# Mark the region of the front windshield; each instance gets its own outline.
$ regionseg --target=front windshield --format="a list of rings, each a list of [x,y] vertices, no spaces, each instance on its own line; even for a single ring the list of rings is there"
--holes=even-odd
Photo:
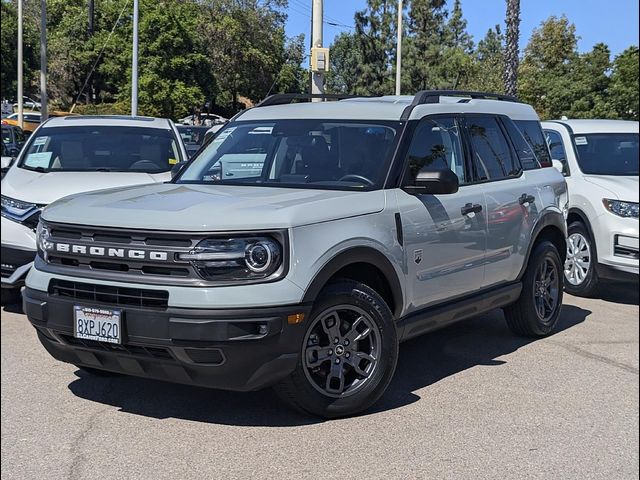
[[[399,122],[383,122],[323,120],[282,120],[266,122],[235,122],[225,127],[189,165],[178,179],[177,183],[209,183],[337,189],[363,189],[380,188],[385,179],[399,127]]]
[[[159,173],[169,171],[180,159],[175,137],[169,129],[123,126],[79,126],[40,128],[31,140],[19,166],[23,168],[41,171],[109,171]]]
[[[635,133],[599,133],[597,134],[574,135],[574,140],[578,154],[578,162],[583,173],[597,175],[632,176],[639,176],[639,135]]]

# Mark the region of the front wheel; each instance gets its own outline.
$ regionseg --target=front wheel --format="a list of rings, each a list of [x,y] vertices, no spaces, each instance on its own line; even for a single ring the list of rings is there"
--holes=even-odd
[[[361,283],[349,280],[341,280],[331,284],[323,290],[315,304],[306,329],[299,361],[295,370],[289,377],[275,387],[277,393],[292,406],[307,413],[327,418],[333,418],[356,414],[371,406],[384,393],[395,371],[398,353],[398,341],[391,311],[382,298],[371,288]]]
[[[512,305],[504,309],[506,321],[509,327],[514,333],[524,336],[545,336],[551,333],[559,318],[563,297],[563,268],[561,259],[558,251],[554,244],[548,241],[542,241],[534,247],[522,281],[522,291],[518,300]]]
[[[599,280],[596,268],[597,258],[595,250],[595,246],[587,229],[583,223],[579,222],[572,222],[568,228],[567,251],[567,257],[564,270],[565,282],[565,289],[568,293],[577,296],[590,297],[596,294],[599,284]]]

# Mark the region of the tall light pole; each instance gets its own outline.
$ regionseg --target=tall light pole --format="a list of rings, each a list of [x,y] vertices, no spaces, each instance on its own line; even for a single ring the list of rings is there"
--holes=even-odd
[[[46,79],[47,77],[47,33],[46,29],[47,25],[46,18],[46,0],[41,0],[41,21],[40,44],[40,90],[41,106],[40,110],[41,114],[41,121],[44,122],[48,117],[48,104],[47,83]]]
[[[138,6],[139,0],[134,0],[133,5],[133,41],[132,64],[132,83],[131,106],[131,116],[137,116],[138,100]]]
[[[17,62],[17,86],[18,122],[20,128],[24,128],[23,101],[23,0],[18,0],[18,29]]]
[[[401,64],[402,42],[402,38],[403,4],[403,0],[398,0],[398,9],[397,32],[397,43],[396,66],[396,77],[395,94],[400,96],[401,92]]]
[[[321,48],[323,45],[323,0],[313,0],[312,5],[312,48]],[[323,72],[315,71],[311,72],[312,77],[311,94],[321,94],[325,92],[325,85],[324,87],[325,76]]]

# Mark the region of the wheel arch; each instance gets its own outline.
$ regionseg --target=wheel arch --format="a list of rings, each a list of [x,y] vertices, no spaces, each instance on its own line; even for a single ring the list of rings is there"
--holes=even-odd
[[[531,254],[534,248],[539,242],[547,240],[552,242],[558,250],[562,260],[564,262],[566,255],[567,224],[563,215],[559,211],[549,210],[543,214],[534,227],[526,255],[526,260],[518,276],[518,280],[522,279],[529,264]]]
[[[394,318],[399,318],[403,308],[403,294],[401,284],[395,269],[389,259],[382,252],[370,247],[355,247],[342,251],[325,264],[315,276],[304,293],[303,303],[313,303],[325,286],[334,279],[341,278],[346,278],[361,282],[374,289],[387,303],[393,314]]]
[[[587,215],[579,208],[574,207],[569,209],[569,213],[567,219],[567,227],[575,221],[579,221],[584,224],[591,238],[592,242],[592,248],[596,250],[597,254],[597,249],[595,244],[596,240],[592,226],[589,220]]]

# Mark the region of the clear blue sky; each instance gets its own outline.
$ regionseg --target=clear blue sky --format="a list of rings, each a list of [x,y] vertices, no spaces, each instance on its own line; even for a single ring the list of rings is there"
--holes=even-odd
[[[558,16],[565,14],[576,26],[577,34],[580,38],[578,45],[579,51],[589,51],[597,42],[604,42],[609,46],[613,54],[619,53],[630,45],[638,45],[639,27],[639,4],[637,0],[521,0],[521,49],[525,46],[533,29],[552,14]],[[504,24],[505,0],[462,0],[463,13],[468,23],[468,30],[473,36],[476,42],[482,38],[488,29],[498,23]],[[324,42],[327,47],[336,35],[343,31],[350,31],[349,26],[353,26],[353,12],[364,8],[365,0],[325,0],[325,22],[332,22],[346,25],[337,27],[324,23]],[[289,0],[287,35],[291,36],[303,33],[309,40],[311,0]],[[449,0],[449,6],[453,5],[453,0]]]

